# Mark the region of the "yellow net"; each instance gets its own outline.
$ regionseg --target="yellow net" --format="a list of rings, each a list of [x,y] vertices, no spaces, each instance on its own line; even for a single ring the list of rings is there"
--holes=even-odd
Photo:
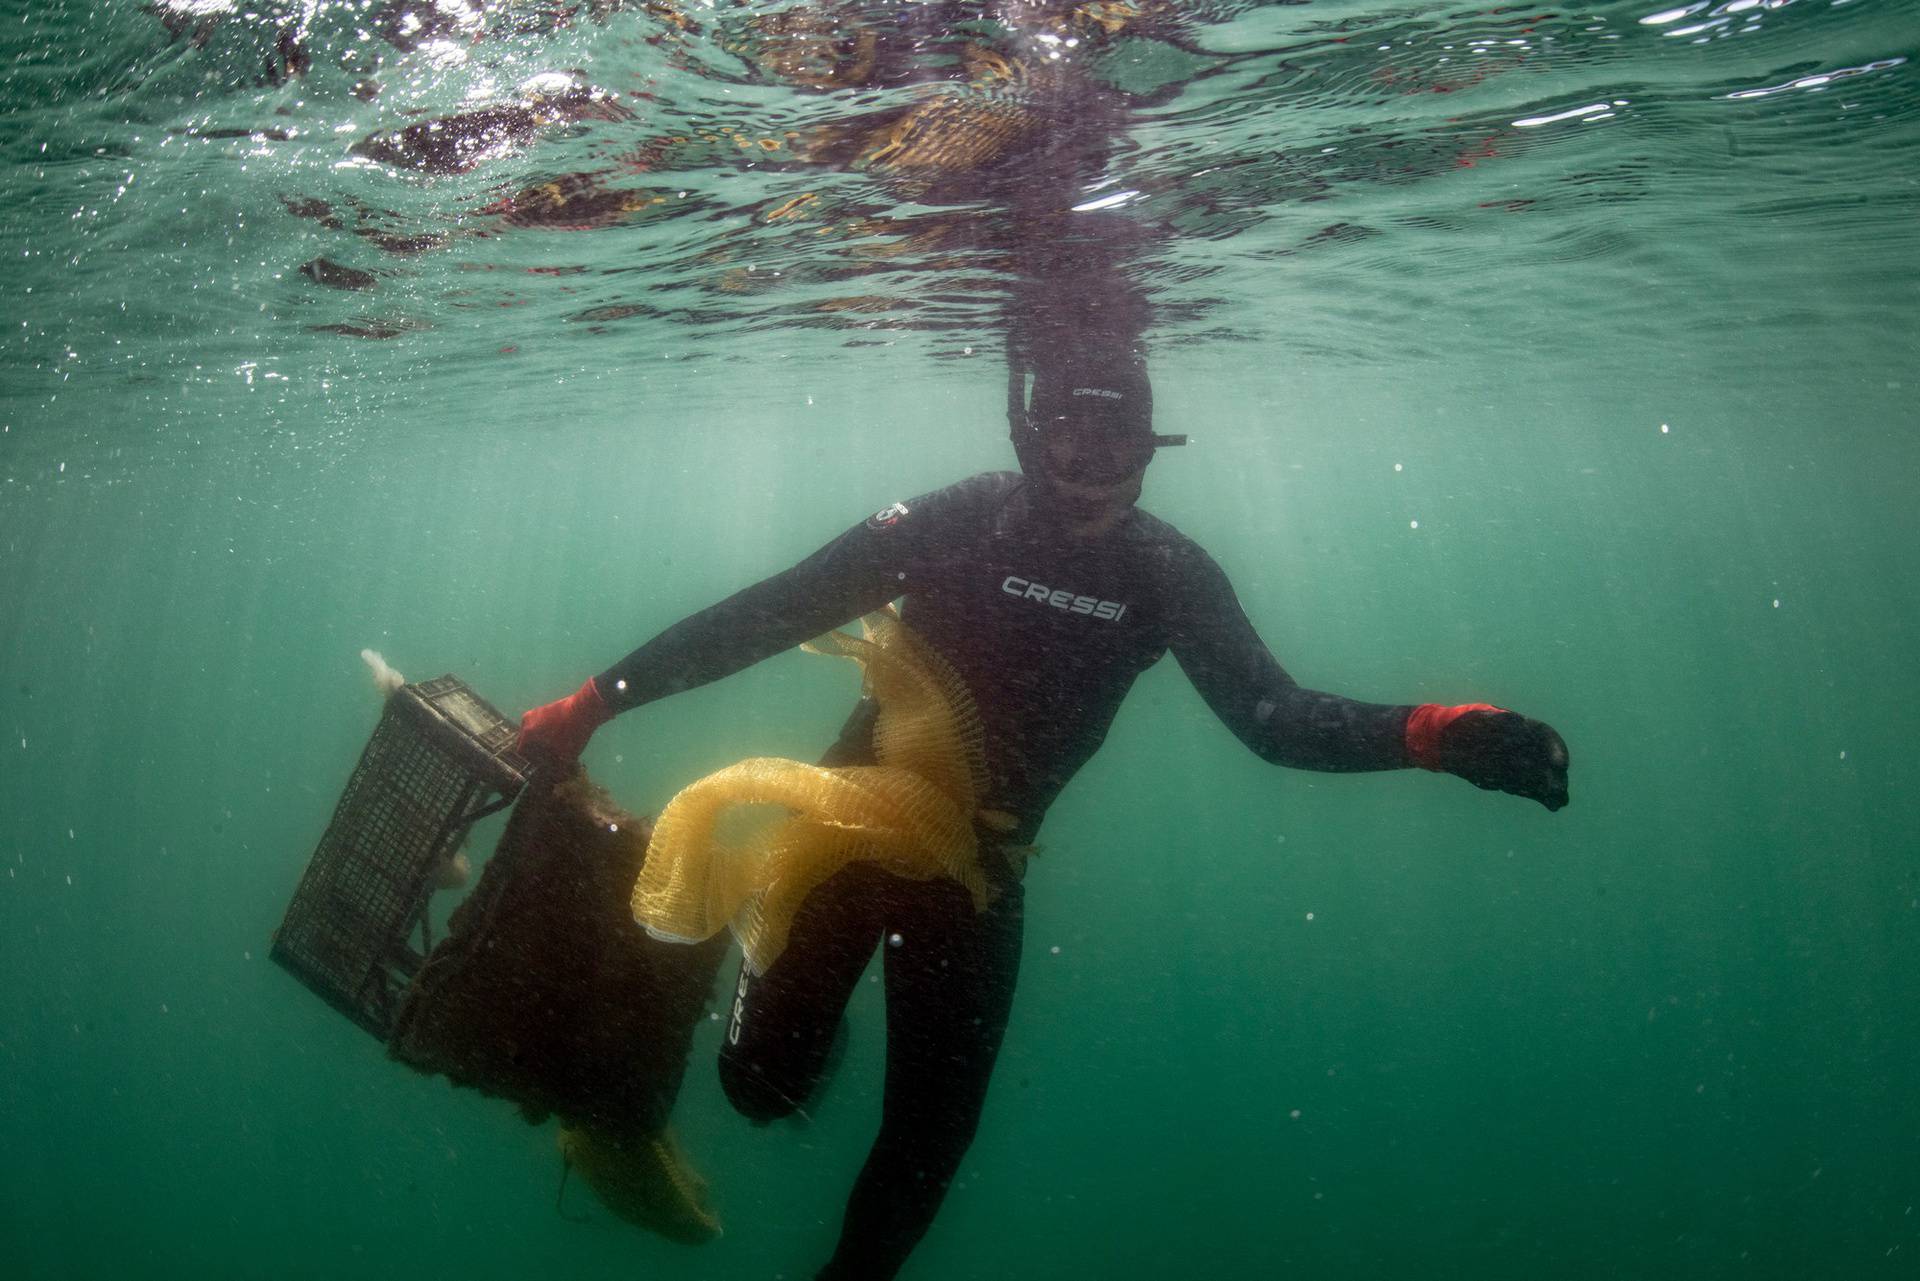
[[[653,936],[674,941],[699,942],[731,926],[754,973],[763,973],[785,947],[794,914],[811,891],[853,860],[875,861],[897,875],[917,879],[950,877],[969,889],[978,910],[988,902],[988,886],[978,864],[977,817],[991,824],[1004,816],[977,813],[985,775],[981,725],[970,695],[956,673],[888,610],[863,619],[863,638],[834,632],[804,647],[812,652],[849,658],[863,666],[866,691],[878,708],[873,734],[875,766],[823,767],[777,758],[750,758],[695,782],[677,794],[660,814],[633,897],[633,915]],[[756,805],[778,807],[777,818],[734,840],[722,831]]]
[[[602,1204],[626,1221],[683,1244],[702,1244],[721,1235],[721,1223],[711,1204],[707,1182],[691,1167],[670,1129],[623,1141],[591,1128],[562,1127],[558,1147],[569,1166],[579,1171]]]

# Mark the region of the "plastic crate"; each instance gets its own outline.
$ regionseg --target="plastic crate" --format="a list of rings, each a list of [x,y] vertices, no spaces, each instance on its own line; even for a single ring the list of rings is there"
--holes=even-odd
[[[527,781],[530,766],[512,750],[517,728],[463,682],[450,675],[396,689],[346,787],[274,938],[270,956],[309,988],[381,1040],[387,1040],[404,988],[423,963],[432,943],[427,912],[437,868],[458,849],[472,823],[511,804]]]

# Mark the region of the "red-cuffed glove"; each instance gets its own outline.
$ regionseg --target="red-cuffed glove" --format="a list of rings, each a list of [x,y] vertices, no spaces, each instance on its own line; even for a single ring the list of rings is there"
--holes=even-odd
[[[1409,717],[1404,737],[1411,762],[1422,768],[1454,774],[1485,790],[1497,790],[1537,801],[1552,812],[1568,804],[1568,750],[1562,736],[1545,724],[1486,703],[1451,706],[1427,704],[1416,707]]]
[[[613,714],[601,697],[593,680],[589,677],[575,694],[524,712],[515,748],[524,755],[554,764],[567,765],[577,760],[595,730],[612,718]]]

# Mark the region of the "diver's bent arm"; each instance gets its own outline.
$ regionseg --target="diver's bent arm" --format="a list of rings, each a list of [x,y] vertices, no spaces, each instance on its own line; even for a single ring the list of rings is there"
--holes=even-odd
[[[718,680],[879,608],[899,593],[898,571],[892,569],[894,546],[877,537],[865,526],[857,526],[793,567],[753,585],[670,626],[597,677],[593,681],[612,713],[621,712],[667,695]]]
[[[1406,746],[1406,725],[1412,706],[1369,703],[1301,687],[1280,665],[1254,630],[1223,571],[1201,552],[1187,564],[1184,579],[1191,591],[1171,646],[1176,658],[1209,707],[1249,748],[1271,763],[1326,772],[1354,772],[1407,768],[1413,765]]]
[[[944,541],[1005,490],[1004,476],[988,472],[889,507],[848,530],[803,561],[669,627],[592,681],[612,714],[664,696],[714,681],[850,622],[888,603],[922,578],[922,570],[937,561]]]

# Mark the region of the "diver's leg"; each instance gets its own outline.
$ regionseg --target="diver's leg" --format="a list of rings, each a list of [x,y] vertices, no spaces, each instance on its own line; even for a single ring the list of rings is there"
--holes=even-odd
[[[722,1085],[735,1110],[761,1124],[803,1110],[825,1067],[847,1003],[873,951],[884,922],[880,872],[870,864],[856,863],[840,871],[810,894],[795,915],[787,946],[763,976],[751,977],[743,960],[733,998],[719,1063]]]
[[[967,892],[951,881],[914,884],[910,905],[890,913],[885,953],[887,997],[887,1064],[881,1130],[851,1194],[835,1257],[819,1275],[820,1281],[885,1281],[896,1273],[929,1227],[976,1131],[1011,1006],[1020,959],[1023,915],[1021,886],[1008,884],[985,913],[976,914]]]

